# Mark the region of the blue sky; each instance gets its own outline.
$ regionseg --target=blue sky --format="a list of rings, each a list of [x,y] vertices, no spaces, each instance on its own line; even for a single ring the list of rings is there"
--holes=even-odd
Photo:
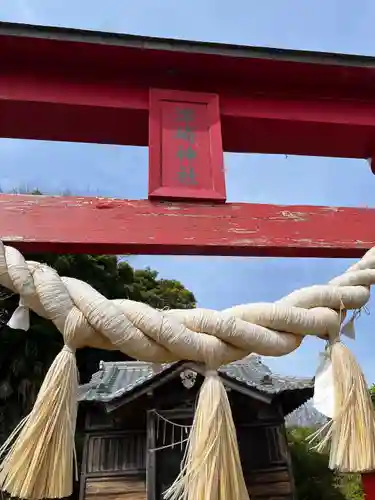
[[[297,0],[189,0],[182,2],[162,0],[0,0],[0,20],[198,40],[371,55],[375,55],[375,37],[371,36],[375,14],[375,2],[371,0],[316,0],[312,2]],[[72,193],[144,199],[147,195],[147,149],[114,146],[39,142],[0,139],[0,185],[3,190],[22,187],[57,194],[69,189]],[[357,206],[375,206],[375,179],[365,161],[361,160],[227,154],[225,158],[228,199],[234,201],[294,204]],[[299,287],[325,282],[344,271],[352,261],[340,259],[290,259],[132,256],[131,263],[137,267],[152,266],[164,277],[178,279],[194,292],[201,306],[219,309],[240,303],[275,300]],[[293,375],[313,375],[317,362],[317,355],[323,344],[315,339],[307,339],[297,352],[283,358],[267,360],[276,372]],[[375,343],[369,338],[374,332],[374,309],[373,314],[360,319],[357,326],[357,340],[350,343],[363,368],[369,383],[375,382]],[[76,175],[78,164],[82,173]]]

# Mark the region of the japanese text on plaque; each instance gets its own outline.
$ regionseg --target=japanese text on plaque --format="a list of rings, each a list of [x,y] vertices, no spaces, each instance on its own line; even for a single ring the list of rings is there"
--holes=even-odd
[[[194,169],[194,161],[197,155],[196,151],[194,148],[195,140],[193,128],[194,117],[194,110],[187,108],[178,108],[176,112],[176,116],[178,127],[176,138],[182,141],[182,144],[178,147],[177,155],[179,162],[178,176],[180,183],[188,185],[196,185],[196,173]]]

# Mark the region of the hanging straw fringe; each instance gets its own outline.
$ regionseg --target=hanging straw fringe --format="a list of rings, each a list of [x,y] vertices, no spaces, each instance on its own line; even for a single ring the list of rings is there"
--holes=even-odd
[[[144,304],[126,300],[108,300],[87,284],[72,278],[61,277],[48,266],[25,260],[17,250],[3,245],[0,240],[0,284],[20,294],[23,306],[52,321],[63,335],[66,346],[56,359],[48,372],[32,411],[3,446],[4,461],[0,466],[0,486],[12,495],[29,500],[67,497],[72,491],[75,425],[77,409],[77,369],[73,349],[87,346],[119,350],[135,358],[154,363],[189,360],[215,367],[240,359],[251,353],[262,355],[279,356],[293,352],[307,334],[327,339],[338,331],[342,318],[341,310],[343,301],[347,310],[361,309],[370,298],[369,286],[375,283],[375,248],[370,250],[360,261],[328,284],[298,290],[272,304],[265,303],[241,305],[221,312],[203,309],[158,311]],[[166,495],[171,499],[196,500],[248,500],[240,463],[235,430],[225,389],[217,376],[209,373],[202,387],[182,473]],[[347,349],[335,344],[331,351],[335,383],[335,401],[337,409],[331,428],[331,466],[353,471],[375,469],[374,442],[374,417],[365,396],[366,386],[360,370]],[[359,459],[362,452],[366,454],[364,459]]]
[[[74,353],[69,347],[65,346],[55,359],[48,372],[42,385],[32,411],[8,439],[1,448],[0,455],[6,454],[0,468],[0,482],[2,489],[13,496],[26,499],[41,498],[58,498],[69,497],[72,493],[73,459],[75,452],[74,441],[77,409],[78,372]]]
[[[315,448],[319,453],[330,447],[329,468],[338,469],[342,472],[366,472],[374,470],[375,460],[375,425],[374,412],[370,394],[363,374],[351,351],[342,343],[337,341],[328,349],[332,364],[335,402],[334,400],[334,417],[320,429],[310,436],[309,442],[319,441]]]
[[[8,492],[11,496],[31,500],[35,498],[63,498],[71,495],[73,488],[73,468],[75,464],[76,481],[78,477],[77,466],[75,451],[75,431],[77,414],[78,372],[75,355],[75,343],[79,344],[79,335],[82,327],[83,317],[79,310],[74,307],[70,311],[64,322],[63,334],[65,345],[55,359],[47,373],[31,413],[27,416],[0,449],[0,456],[6,454],[0,466],[0,483],[2,490]]]
[[[201,388],[195,413],[194,419],[180,473],[176,480],[163,496],[167,500],[250,500],[242,471],[235,426],[233,420],[230,405],[225,388],[217,373],[210,371],[206,376]]]

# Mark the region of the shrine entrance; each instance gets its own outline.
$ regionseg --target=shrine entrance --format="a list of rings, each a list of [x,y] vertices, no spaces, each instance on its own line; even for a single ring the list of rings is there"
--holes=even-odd
[[[161,422],[162,414],[155,419],[156,444],[155,459],[155,500],[163,500],[163,494],[174,482],[181,470],[181,464],[185,453],[187,434],[192,424],[193,418],[193,412],[190,412],[190,416],[178,414],[170,415],[173,420],[167,419]]]
[[[0,52],[2,63],[0,78],[0,137],[128,145],[149,147],[149,182],[148,199],[140,200],[14,195],[0,195],[0,234],[3,242],[26,252],[249,256],[296,257],[358,257],[375,244],[375,209],[364,208],[320,207],[226,203],[224,152],[285,154],[373,159],[375,123],[374,58],[259,48],[163,39],[0,23]],[[164,483],[169,484],[180,452],[176,452],[171,463],[161,467]],[[375,491],[368,480],[367,499],[375,499]]]

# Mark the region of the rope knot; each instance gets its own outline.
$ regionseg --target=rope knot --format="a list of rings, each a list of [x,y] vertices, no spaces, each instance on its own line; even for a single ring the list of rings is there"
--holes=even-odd
[[[82,330],[84,330],[85,324],[85,319],[82,313],[78,308],[74,306],[69,312],[66,318],[64,326],[64,330],[63,335],[65,346],[71,352],[75,352],[76,348],[80,347],[82,344]]]
[[[75,348],[70,346],[66,344],[63,347],[62,351],[65,352],[66,352],[70,353],[75,354],[76,350]]]
[[[328,346],[330,346],[330,347],[339,342],[341,342],[340,332],[336,332],[335,334],[330,334],[328,339],[327,342]]]

